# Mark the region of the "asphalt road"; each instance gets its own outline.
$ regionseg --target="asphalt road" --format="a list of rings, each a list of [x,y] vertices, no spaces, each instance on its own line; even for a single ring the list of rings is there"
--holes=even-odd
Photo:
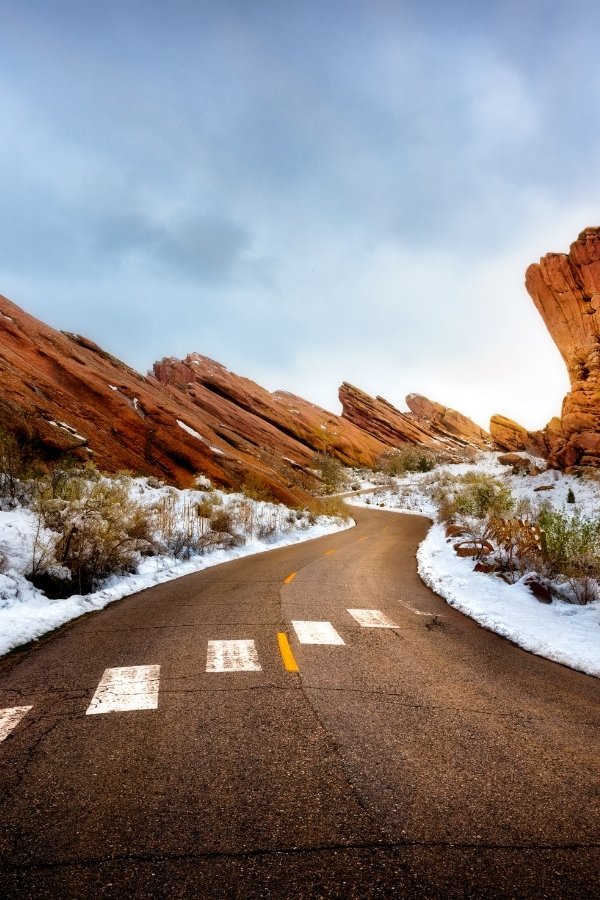
[[[524,652],[449,608],[417,579],[414,553],[427,528],[426,519],[356,509],[357,527],[333,536],[227,564],[137,594],[73,624],[27,652],[0,661],[0,710],[30,708],[0,744],[0,895],[4,898],[170,898],[575,897],[600,898],[600,682]],[[140,666],[148,678],[125,697],[149,708],[104,712],[102,704],[126,689],[118,686],[96,693],[106,670]],[[332,640],[330,644],[300,643],[293,622],[325,622]],[[231,665],[250,665],[250,670],[208,671],[232,648],[214,641],[241,641]],[[366,627],[347,610],[377,610],[397,627]],[[276,634],[286,632],[300,674],[285,669]]]

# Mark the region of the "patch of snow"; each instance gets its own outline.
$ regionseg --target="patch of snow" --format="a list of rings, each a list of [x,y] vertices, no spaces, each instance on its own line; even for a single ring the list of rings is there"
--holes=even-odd
[[[216,447],[212,446],[211,445],[209,449],[215,454],[218,455],[227,455],[222,450]]]
[[[443,525],[433,526],[418,550],[417,557],[419,574],[425,583],[451,605],[472,618],[484,627],[512,641],[528,651],[596,677],[600,677],[600,600],[580,607],[557,599],[548,605],[539,603],[522,581],[510,586],[498,578],[473,571],[469,560],[457,557],[450,542],[446,539]]]
[[[108,385],[111,390],[118,392],[119,390],[119,388],[117,386],[110,384]]]
[[[53,420],[47,420],[49,424],[55,427],[60,428],[66,431],[73,437],[86,443],[88,439],[81,435],[71,426],[66,423],[62,422],[57,422]]]
[[[10,316],[3,313],[0,313],[0,316],[5,319],[10,321],[14,324],[16,324],[15,320]]]
[[[189,426],[180,420],[178,418],[176,421],[178,426],[183,430],[192,436],[204,443],[206,443],[205,439],[197,432]]]

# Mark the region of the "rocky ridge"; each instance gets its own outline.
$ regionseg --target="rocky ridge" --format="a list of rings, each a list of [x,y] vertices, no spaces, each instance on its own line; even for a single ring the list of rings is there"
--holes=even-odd
[[[490,447],[485,433],[463,416],[417,395],[409,395],[412,411],[402,414],[391,405],[345,384],[340,391],[345,413],[339,417],[297,396],[283,391],[270,392],[198,353],[181,360],[163,359],[155,364],[153,373],[144,377],[83,336],[54,330],[0,295],[0,421],[4,428],[17,432],[35,454],[51,459],[67,452],[82,460],[91,459],[102,469],[113,472],[122,469],[155,476],[178,486],[189,486],[198,472],[208,475],[216,486],[239,488],[250,479],[284,503],[306,503],[319,483],[311,465],[315,452],[326,451],[347,465],[373,466],[383,453],[408,442],[435,449],[459,452],[468,447]]]
[[[410,411],[403,413],[382,397],[374,398],[345,381],[339,389],[339,397],[343,410],[342,416],[370,435],[391,446],[400,446],[405,443],[422,445],[430,450],[459,455],[467,449],[492,450],[494,446],[491,436],[464,415],[417,394],[410,394],[405,398]]]

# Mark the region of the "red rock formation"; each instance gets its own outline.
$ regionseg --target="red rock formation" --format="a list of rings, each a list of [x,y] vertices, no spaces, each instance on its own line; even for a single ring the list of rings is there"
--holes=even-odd
[[[258,434],[254,443],[221,425],[224,404],[214,395],[212,412],[201,412],[192,397],[151,377],[143,377],[87,339],[77,335],[58,332],[25,313],[5,298],[0,296],[0,421],[4,427],[15,430],[31,443],[33,451],[49,457],[68,451],[83,459],[92,459],[106,471],[125,469],[156,476],[179,486],[189,486],[197,472],[206,474],[218,485],[239,487],[250,473],[257,475],[274,496],[289,504],[307,502],[309,495],[293,476],[293,468],[279,458],[277,468],[264,455]]]
[[[514,452],[527,452],[533,455],[545,458],[549,454],[545,431],[529,432],[522,426],[510,419],[500,415],[493,415],[490,422],[490,433],[494,442],[499,449]]]
[[[393,447],[408,443],[422,445],[432,450],[459,453],[464,453],[465,448],[482,449],[493,449],[491,438],[485,431],[463,415],[416,394],[411,394],[405,399],[411,411],[402,413],[382,397],[374,398],[345,381],[340,388],[339,395],[343,410],[342,415],[362,430]]]
[[[576,465],[600,466],[600,228],[586,228],[571,246],[569,254],[550,253],[526,270],[526,287],[543,319],[566,364],[571,384],[571,392],[564,398],[560,427],[554,419],[545,430],[550,464],[560,467]]]
[[[492,443],[490,434],[458,411],[444,406],[418,394],[408,394],[405,399],[410,410],[420,422],[427,423],[433,432],[446,439],[456,439],[461,445],[464,441],[469,446],[484,449],[490,449]]]
[[[309,467],[316,452],[326,450],[347,465],[361,465],[372,466],[388,447],[344,419],[292,394],[280,391],[271,393],[249,379],[236,375],[211,359],[194,353],[181,360],[170,358],[154,363],[154,374],[161,383],[170,387],[191,400],[204,420],[208,415],[215,418],[214,431],[224,440],[242,441],[280,461],[286,458],[296,466]]]
[[[282,391],[272,393],[205,357],[193,353],[184,360],[164,359],[154,365],[154,375],[142,376],[82,336],[58,332],[25,313],[5,298],[0,297],[0,419],[3,426],[18,432],[30,442],[32,453],[52,458],[67,450],[81,459],[93,459],[104,471],[127,469],[188,487],[197,473],[207,474],[216,485],[239,488],[251,474],[278,499],[290,503],[306,503],[319,482],[313,471],[314,453],[325,450],[346,464],[372,466],[392,447],[408,442],[442,450],[462,450],[466,446],[487,446],[487,435],[463,416],[414,394],[409,397],[413,412],[401,413],[381,398],[374,399],[346,384],[340,391],[345,415],[338,417],[296,396]]]

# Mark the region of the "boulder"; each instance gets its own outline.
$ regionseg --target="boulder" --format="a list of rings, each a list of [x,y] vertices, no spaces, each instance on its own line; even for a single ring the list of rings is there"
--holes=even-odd
[[[552,604],[552,597],[549,590],[534,574],[526,578],[523,583],[527,585],[528,588],[538,601],[545,604]]]
[[[492,552],[494,548],[490,542],[486,541],[463,541],[454,545],[454,549],[458,557],[477,557]]]
[[[499,449],[511,452],[526,452],[539,457],[546,457],[548,452],[545,432],[540,431],[532,432],[527,431],[523,426],[504,416],[496,414],[491,417],[490,424],[490,434],[495,444]]]

